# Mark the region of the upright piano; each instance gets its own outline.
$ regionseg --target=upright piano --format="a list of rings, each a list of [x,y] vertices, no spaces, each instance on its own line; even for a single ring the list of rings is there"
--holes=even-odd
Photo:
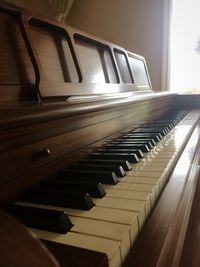
[[[116,45],[54,21],[0,0],[0,149],[0,185],[1,225],[0,266],[24,266],[99,267],[143,267],[200,266],[198,251],[200,247],[198,210],[200,194],[199,175],[199,121],[200,113],[199,96],[179,95],[168,92],[155,93],[152,88],[145,59]]]

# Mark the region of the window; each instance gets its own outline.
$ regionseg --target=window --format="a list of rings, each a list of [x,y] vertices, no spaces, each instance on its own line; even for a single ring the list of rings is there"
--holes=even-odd
[[[174,91],[194,93],[200,93],[200,14],[199,16],[200,8],[200,0],[172,0],[172,15],[171,26],[170,59],[170,90]]]

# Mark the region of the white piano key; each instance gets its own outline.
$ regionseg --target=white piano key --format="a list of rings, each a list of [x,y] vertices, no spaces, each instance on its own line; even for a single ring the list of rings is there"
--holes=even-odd
[[[149,212],[149,210],[145,211],[150,207],[147,205],[146,205],[145,201],[132,200],[128,199],[114,198],[110,197],[106,197],[102,199],[97,199],[95,200],[95,204],[100,207],[105,207],[114,209],[118,209],[123,210],[136,212],[138,213],[139,223],[139,227],[141,227],[142,226],[144,222],[146,217],[146,213],[147,213]]]
[[[126,176],[127,174],[128,178],[129,176],[134,177],[144,177],[155,178],[159,178],[162,174],[162,172],[157,172],[145,170],[144,171],[140,172],[142,171],[133,171],[127,172]]]
[[[71,232],[81,233],[83,234],[95,236],[120,242],[120,252],[122,259],[122,261],[124,261],[131,247],[131,238],[129,230],[129,227],[126,225],[118,224],[107,222],[95,220],[76,217],[70,216],[71,221],[74,225],[71,230]]]
[[[171,160],[173,158],[174,154],[174,151],[173,153],[169,153],[165,152],[153,151],[155,152],[149,152],[151,153],[147,155],[147,158],[151,157],[154,158],[164,159]]]
[[[152,206],[151,199],[151,194],[146,192],[139,192],[126,190],[112,189],[107,189],[106,191],[107,193],[106,197],[121,198],[130,199],[146,201],[145,202],[146,215],[148,215],[150,211]]]
[[[157,156],[157,157],[154,155],[155,156],[147,155],[145,158],[141,159],[141,162],[146,163],[155,163],[160,164],[158,163],[164,164],[168,164],[171,160],[172,162],[172,159],[160,158]]]
[[[149,192],[142,192],[134,191],[126,190],[128,191],[117,189],[114,187],[112,188],[107,188],[106,190],[106,194],[107,192],[106,196],[111,197],[115,197],[131,199],[146,201],[149,197],[150,196]]]
[[[147,177],[142,177],[128,176],[123,179],[123,182],[134,183],[138,183],[147,184],[158,185],[159,187],[159,178],[161,177],[155,178],[148,177],[148,174]]]
[[[151,197],[151,202],[154,203],[155,203],[156,197],[158,193],[157,190],[156,186],[152,185],[141,184],[135,183],[131,183],[119,182],[116,186],[115,184],[115,189],[128,190],[132,191],[145,192],[149,192]],[[112,186],[106,184],[105,189],[109,188],[112,189]]]
[[[136,212],[132,212],[125,210],[121,210],[109,208],[99,207],[95,207],[88,211],[83,211],[71,209],[67,209],[67,207],[64,211],[70,216],[71,219],[71,216],[76,217],[92,219],[96,221],[109,222],[113,223],[117,225],[124,225],[128,226],[130,234],[131,243],[133,243],[135,240],[138,234],[139,230],[139,220],[138,213]]]
[[[143,163],[142,164],[138,165],[140,164],[135,164],[135,166],[133,166],[131,171],[133,172],[134,171],[146,171],[161,172],[161,173],[167,168],[167,164],[159,165],[160,164],[155,165],[155,164],[151,166],[152,165],[145,163],[147,164]]]
[[[155,191],[156,197],[158,196],[162,187],[164,176],[165,178],[165,172],[159,174],[161,175],[156,178],[149,177],[147,173],[146,177],[143,173],[141,176],[128,176],[124,178],[122,182],[125,183],[134,183],[148,185],[154,185],[155,187]],[[144,175],[145,177],[142,176]]]

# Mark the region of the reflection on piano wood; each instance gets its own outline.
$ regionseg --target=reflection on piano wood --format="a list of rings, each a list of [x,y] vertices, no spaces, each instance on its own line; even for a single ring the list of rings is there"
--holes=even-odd
[[[188,97],[167,93],[159,93],[155,94],[152,90],[146,64],[144,58],[129,52],[113,44],[83,33],[64,25],[45,19],[0,1],[0,63],[3,69],[0,75],[1,135],[1,170],[0,199],[1,207],[10,211],[41,239],[62,266],[110,267],[131,266],[173,266],[183,259],[181,252],[183,247],[197,178],[199,156],[196,151],[199,135],[199,111],[198,97],[192,99],[193,109],[187,102]]]

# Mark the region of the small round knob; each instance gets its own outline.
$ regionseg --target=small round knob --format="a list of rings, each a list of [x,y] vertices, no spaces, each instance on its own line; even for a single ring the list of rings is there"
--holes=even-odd
[[[43,157],[48,158],[49,157],[51,153],[50,149],[46,148],[45,148],[40,152],[40,156]]]

